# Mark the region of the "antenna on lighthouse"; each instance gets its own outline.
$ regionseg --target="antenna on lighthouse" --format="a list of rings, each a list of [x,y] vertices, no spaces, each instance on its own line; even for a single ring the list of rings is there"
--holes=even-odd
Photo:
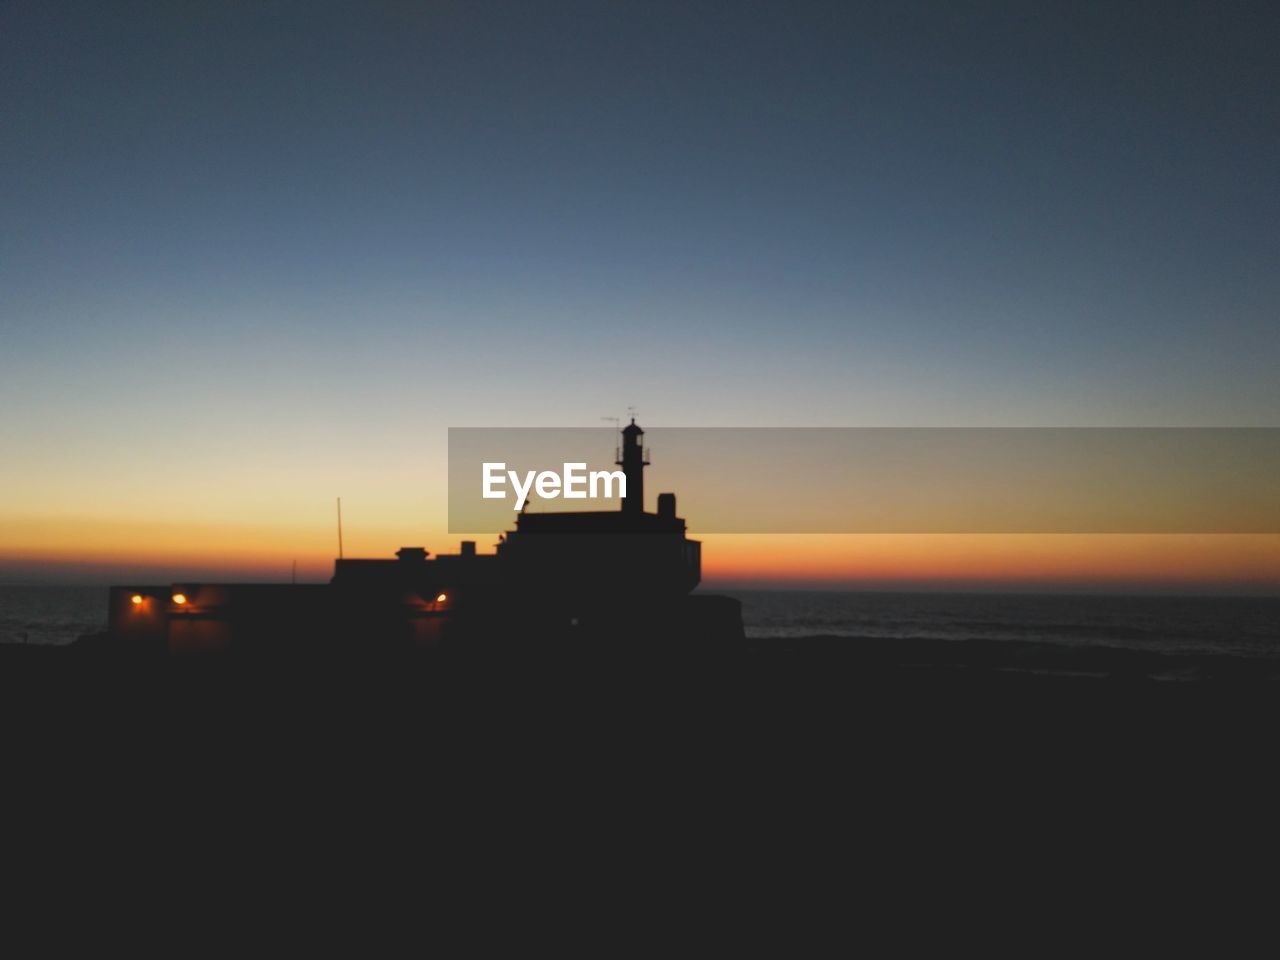
[[[616,417],[610,417],[606,416],[599,418],[603,421],[612,423],[616,435],[621,429],[620,422],[620,418]],[[615,460],[620,460],[621,456],[621,447],[615,440]]]

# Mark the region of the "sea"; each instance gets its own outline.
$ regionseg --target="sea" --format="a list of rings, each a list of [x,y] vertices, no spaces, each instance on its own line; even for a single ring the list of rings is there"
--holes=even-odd
[[[899,593],[811,591],[724,591],[742,601],[746,632],[750,637],[796,639],[819,636],[877,640],[979,640],[1040,642],[1080,647],[1110,647],[1171,654],[1226,654],[1245,657],[1280,658],[1280,597],[1135,596],[1039,594]],[[97,587],[39,586],[0,586],[0,643],[66,644],[106,626],[107,588]]]
[[[1280,596],[1126,596],[1120,595],[747,591],[734,593],[742,602],[748,636],[777,638],[840,637],[885,640],[982,640],[1049,643],[1077,647],[1109,647],[1169,654],[1218,654],[1272,658],[1280,655]]]

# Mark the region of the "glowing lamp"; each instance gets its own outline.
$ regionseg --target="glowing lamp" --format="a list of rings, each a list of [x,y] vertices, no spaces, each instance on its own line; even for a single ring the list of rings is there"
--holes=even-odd
[[[172,601],[178,605],[183,605],[187,603],[187,598],[185,594],[181,593],[174,593],[172,596]]]
[[[131,603],[136,606],[142,604],[144,598],[139,594],[134,594],[131,598]]]
[[[436,598],[436,602],[445,602],[448,598],[445,593],[439,593]]]

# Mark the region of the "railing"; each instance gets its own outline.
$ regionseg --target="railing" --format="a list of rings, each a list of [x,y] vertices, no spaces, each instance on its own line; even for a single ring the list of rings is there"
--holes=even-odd
[[[641,447],[640,452],[642,464],[648,466],[650,462],[651,449],[648,447]],[[621,465],[623,461],[622,451],[622,447],[615,447],[615,464]]]

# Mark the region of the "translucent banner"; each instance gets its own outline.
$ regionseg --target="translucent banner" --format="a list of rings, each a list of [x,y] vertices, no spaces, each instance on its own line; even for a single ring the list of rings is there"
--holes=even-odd
[[[623,506],[623,481],[630,481],[628,508],[656,512],[659,493],[676,493],[676,509],[693,533],[1280,533],[1280,428],[676,428],[648,427],[631,438],[641,459],[626,466],[625,438],[608,428],[452,428],[449,432],[449,528],[454,533],[494,533],[513,528],[519,512],[619,511]]]

